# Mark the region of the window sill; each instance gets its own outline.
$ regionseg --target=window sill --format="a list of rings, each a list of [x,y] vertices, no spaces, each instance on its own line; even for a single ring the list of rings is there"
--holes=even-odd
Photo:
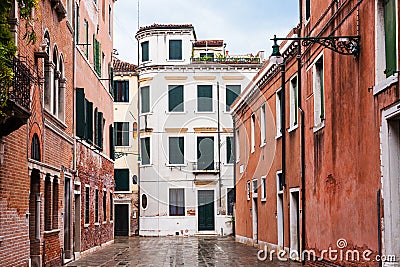
[[[198,114],[213,114],[216,112],[212,111],[196,111],[193,113]]]
[[[46,230],[45,229],[44,234],[49,234],[56,233],[60,232],[60,229],[55,229],[51,230]]]
[[[317,125],[316,124],[313,128],[313,132],[315,133],[321,130],[325,127],[325,122],[323,121]]]
[[[224,163],[224,166],[233,166],[235,164],[233,163]]]
[[[172,111],[166,111],[165,113],[168,115],[183,115],[188,113],[185,111],[174,112]]]
[[[290,133],[296,130],[297,128],[298,130],[298,124],[297,124],[293,126],[288,129],[289,134]]]
[[[146,112],[144,113],[140,113],[139,116],[153,115],[153,112]]]
[[[167,164],[164,166],[169,167],[185,167],[188,165],[186,164]]]
[[[129,148],[132,146],[128,145],[120,145],[122,146],[118,145],[115,145],[115,148]]]
[[[253,147],[251,150],[251,154],[254,154],[255,153],[255,149]]]
[[[150,164],[144,164],[142,165],[141,163],[140,167],[151,167],[154,165]]]
[[[133,192],[129,191],[116,191],[113,193],[118,194],[130,194]]]
[[[103,221],[102,223],[104,226],[107,222],[108,221]]]
[[[260,148],[264,148],[262,147],[266,146],[266,142],[263,142],[260,146]]]
[[[395,73],[395,74],[391,76],[380,82],[373,87],[373,94],[374,96],[384,91],[399,80],[398,75],[398,73]]]
[[[186,60],[182,59],[167,59],[167,62],[183,62]]]
[[[277,135],[275,136],[275,140],[276,140],[282,137],[282,134]]]
[[[263,198],[262,197],[261,202],[266,202],[266,198]]]
[[[57,126],[65,130],[66,129],[69,127],[61,120],[56,116],[51,113],[51,112],[46,109],[44,109],[46,115],[52,119],[53,119]]]
[[[115,101],[114,99],[114,104],[118,104],[120,105],[123,104],[128,105],[131,103],[128,101]]]
[[[96,226],[100,226],[100,224],[101,223],[97,222],[93,224]]]
[[[88,228],[90,225],[91,224],[84,224],[84,228]]]

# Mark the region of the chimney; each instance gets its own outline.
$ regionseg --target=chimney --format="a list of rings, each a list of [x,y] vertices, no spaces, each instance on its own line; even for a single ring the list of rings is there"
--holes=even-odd
[[[227,50],[226,50],[226,57],[230,56],[229,55],[229,51]]]
[[[258,53],[258,57],[259,57],[261,62],[263,62],[265,59],[265,51],[259,51]]]

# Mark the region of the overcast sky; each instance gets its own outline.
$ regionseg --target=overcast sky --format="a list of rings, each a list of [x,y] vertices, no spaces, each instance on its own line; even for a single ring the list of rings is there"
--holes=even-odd
[[[155,23],[168,24],[193,24],[198,40],[205,39],[224,39],[230,54],[241,54],[256,53],[261,50],[266,51],[266,57],[270,54],[272,43],[269,39],[275,34],[279,36],[286,36],[291,29],[298,24],[298,0],[139,0],[139,23],[141,27]],[[134,36],[138,28],[138,0],[117,0],[114,7],[114,46],[118,51],[121,60],[137,64],[137,43]]]

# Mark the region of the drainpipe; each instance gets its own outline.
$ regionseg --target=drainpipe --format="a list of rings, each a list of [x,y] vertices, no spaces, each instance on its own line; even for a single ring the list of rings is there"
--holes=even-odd
[[[137,107],[138,113],[137,128],[138,134],[137,132],[138,148],[138,160],[141,154],[141,146],[140,131],[141,133],[140,123],[141,119],[140,114],[140,102],[141,98],[140,91],[140,73],[139,66],[140,62],[139,55],[139,49],[140,44],[138,39],[137,42],[137,93],[138,94],[137,101]],[[137,180],[138,188],[138,213],[137,218],[138,235],[140,235],[140,231],[141,203],[141,175],[140,162],[141,161],[137,160],[138,170],[138,176]],[[138,15],[139,13],[139,0],[138,2]],[[139,28],[139,19],[138,21],[138,30]]]
[[[305,127],[304,122],[305,120],[304,115],[304,111],[302,105],[302,75],[301,71],[302,67],[301,52],[301,43],[299,40],[298,43],[297,61],[298,67],[298,102],[300,114],[301,115],[300,122],[300,136],[301,158],[301,249],[298,251],[304,251],[306,246],[306,206],[305,183]],[[298,37],[302,37],[302,33],[303,13],[302,0],[299,0],[299,16]],[[305,260],[302,256],[300,258],[303,265],[305,264]]]
[[[234,206],[236,209],[236,181],[237,177],[236,172],[238,166],[237,162],[236,153],[237,153],[236,149],[236,138],[238,138],[238,136],[236,136],[236,117],[234,114],[233,119],[233,137],[234,135],[233,141],[233,145],[232,143],[233,149],[233,156],[234,162],[233,177],[234,185],[233,189],[234,199]],[[235,237],[235,222],[233,219],[232,228],[233,234]],[[235,210],[233,210],[233,212],[232,216],[235,216]]]
[[[217,109],[218,137],[218,171],[219,197],[219,203],[218,214],[222,213],[221,212],[222,206],[222,191],[221,172],[221,136],[220,117],[220,97],[219,86],[219,82],[217,82]]]
[[[285,108],[285,100],[285,61],[281,66],[281,77],[282,81],[281,96],[282,101],[281,106],[281,131],[282,137],[281,135],[282,141],[282,178],[283,188],[285,191],[286,187],[286,138],[285,140],[286,133],[285,124],[286,126],[286,122],[285,113],[286,115]],[[283,243],[283,249],[285,248],[284,241],[285,233],[284,222],[284,209],[282,214],[283,226],[283,231],[282,235]],[[283,200],[284,202],[284,197],[285,195],[283,193]]]

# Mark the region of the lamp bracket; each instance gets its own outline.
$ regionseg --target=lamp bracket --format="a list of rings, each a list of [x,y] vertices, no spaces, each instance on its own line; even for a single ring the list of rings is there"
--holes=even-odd
[[[317,43],[333,51],[343,55],[352,55],[358,57],[360,49],[360,36],[330,36],[326,37],[303,37],[281,38],[276,38],[270,39],[275,41],[280,40],[292,40],[300,42],[302,46],[308,47],[312,44],[316,44]]]

